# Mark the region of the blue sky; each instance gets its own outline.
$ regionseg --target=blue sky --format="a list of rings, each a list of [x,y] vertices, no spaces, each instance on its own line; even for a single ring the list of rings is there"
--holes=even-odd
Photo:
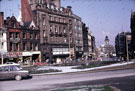
[[[130,31],[130,22],[131,10],[135,11],[135,0],[62,0],[61,4],[63,7],[70,6],[68,5],[72,6],[72,9],[75,14],[81,17],[83,22],[87,24],[86,25],[90,27],[90,29],[95,37],[97,45],[104,44],[104,39],[106,35],[108,35],[110,40],[110,43],[113,44],[114,44],[114,40],[116,35],[120,32],[125,31]],[[7,2],[8,0],[3,0],[3,2],[0,2],[0,9],[1,11],[5,11],[5,17],[15,15],[16,17],[16,19],[19,15],[19,10],[18,12],[20,5],[20,0],[10,0],[12,2]]]

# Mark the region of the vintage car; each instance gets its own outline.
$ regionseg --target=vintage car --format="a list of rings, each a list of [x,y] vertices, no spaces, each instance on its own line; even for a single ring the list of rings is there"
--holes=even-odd
[[[0,79],[14,79],[20,81],[18,80],[22,80],[22,78],[29,77],[30,77],[29,71],[25,70],[24,70],[19,66],[21,65],[7,64],[3,64],[5,65],[0,65]]]

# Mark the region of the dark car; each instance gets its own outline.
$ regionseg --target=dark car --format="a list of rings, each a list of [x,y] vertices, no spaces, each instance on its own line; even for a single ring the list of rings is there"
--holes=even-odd
[[[30,77],[29,71],[25,70],[23,70],[20,66],[20,65],[6,64],[4,65],[0,65],[0,79],[15,79],[19,81],[20,80],[22,80],[22,78],[29,77]]]

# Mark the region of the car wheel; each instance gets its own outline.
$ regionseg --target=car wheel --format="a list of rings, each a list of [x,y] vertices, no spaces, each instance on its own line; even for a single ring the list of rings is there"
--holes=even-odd
[[[15,78],[15,80],[20,81],[22,78],[22,76],[18,75],[16,75]]]

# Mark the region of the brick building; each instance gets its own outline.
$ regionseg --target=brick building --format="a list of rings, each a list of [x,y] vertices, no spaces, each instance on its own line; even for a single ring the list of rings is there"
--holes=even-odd
[[[58,63],[61,62],[69,57],[76,58],[78,58],[82,56],[83,52],[83,48],[82,31],[82,25],[81,18],[79,17],[74,14],[73,13],[71,9],[73,7],[69,6],[66,8],[61,7],[60,0],[21,0],[22,22],[28,22],[33,21],[36,26],[40,29],[40,38],[41,50],[42,56],[41,54],[42,61],[49,59],[49,62],[53,63],[54,62]],[[72,54],[71,52],[72,50]]]
[[[40,50],[40,33],[39,35],[40,31],[39,30],[35,28],[32,22],[25,24],[20,25],[20,24],[13,15],[12,17],[7,17],[7,18],[4,22],[4,24],[7,29],[7,52],[8,50],[7,56],[9,60],[8,61],[14,62],[18,63],[19,62],[26,64],[29,64],[34,62],[35,61],[41,61],[40,57],[41,53],[39,50]]]

